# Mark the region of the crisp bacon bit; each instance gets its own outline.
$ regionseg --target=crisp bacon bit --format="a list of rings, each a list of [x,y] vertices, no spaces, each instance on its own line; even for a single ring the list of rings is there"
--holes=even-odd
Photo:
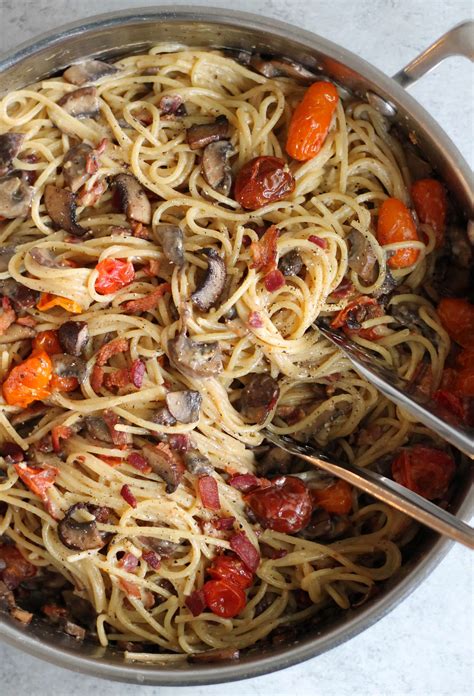
[[[191,446],[191,440],[189,435],[184,433],[182,434],[172,434],[168,435],[168,443],[171,449],[175,451],[181,452],[185,452],[189,450]]]
[[[192,614],[195,617],[199,615],[204,611],[206,607],[206,603],[203,590],[196,590],[190,595],[185,598],[185,604]]]
[[[134,572],[137,568],[140,560],[136,556],[129,552],[126,552],[120,560],[118,565],[126,571],[129,572]]]
[[[124,484],[121,489],[120,493],[123,498],[131,507],[136,508],[137,506],[137,501],[129,486],[126,484]]]
[[[110,373],[105,374],[103,378],[103,383],[106,388],[110,390],[114,388],[122,388],[130,384],[130,373],[128,368],[122,368],[114,371]]]
[[[201,500],[204,507],[211,510],[220,510],[220,502],[218,488],[216,480],[211,476],[206,475],[198,478],[198,489]]]
[[[161,559],[159,555],[154,552],[150,550],[151,551],[142,551],[142,559],[154,570],[158,570],[161,565]]]
[[[87,183],[81,188],[77,195],[77,203],[79,206],[90,207],[95,205],[100,199],[107,189],[107,184],[105,180],[96,180],[90,188]]]
[[[141,599],[141,594],[139,586],[135,582],[130,582],[122,578],[119,578],[119,585],[122,590],[129,596],[137,599]]]
[[[260,553],[250,541],[245,532],[240,532],[232,536],[230,540],[230,547],[239,557],[242,561],[252,572],[256,572],[260,562]]]
[[[18,317],[16,323],[18,324],[32,328],[34,328],[35,327],[37,323],[34,317],[28,316],[24,316],[26,317]]]
[[[258,271],[262,270],[268,272],[274,269],[276,265],[277,243],[279,232],[278,228],[272,224],[258,242],[252,242],[250,249],[253,257],[253,262],[250,268],[254,268]]]
[[[53,485],[55,480],[59,473],[59,469],[51,466],[46,468],[30,467],[20,463],[13,465],[19,477],[26,486],[36,495],[42,500],[45,505],[51,504],[47,494],[48,489]]]
[[[121,422],[120,418],[111,410],[108,409],[103,412],[103,417],[108,427],[113,444],[118,446],[121,449],[125,449],[130,443],[130,437],[128,433],[116,430],[115,426]]]
[[[142,473],[147,474],[153,470],[144,457],[140,454],[136,452],[133,452],[128,455],[127,459],[127,463],[128,463],[133,467]]]
[[[134,386],[138,389],[142,387],[145,371],[145,363],[141,359],[137,359],[133,361],[131,366],[130,371],[131,380]]]
[[[262,556],[266,558],[273,559],[277,559],[282,558],[288,554],[288,551],[284,549],[276,549],[272,547],[264,542],[262,542],[259,544]]]
[[[95,150],[95,151],[99,156],[104,153],[109,142],[108,138],[102,138]]]
[[[134,314],[155,309],[159,300],[165,293],[170,291],[171,287],[169,283],[162,283],[148,295],[139,299],[126,302],[121,308],[125,312]]]
[[[178,116],[185,115],[186,111],[182,97],[179,95],[165,95],[160,99],[159,106],[161,112],[162,118],[173,118],[178,115]]]
[[[113,468],[122,464],[123,463],[123,459],[118,457],[109,457],[111,456],[100,455],[100,459]]]
[[[132,113],[134,118],[139,121],[142,125],[147,126],[151,125],[153,121],[153,117],[149,110],[143,106],[138,109]]]
[[[264,324],[263,320],[260,315],[257,311],[252,311],[249,316],[248,321],[248,325],[253,328],[261,328],[265,325]]]
[[[312,242],[314,244],[323,249],[327,249],[328,245],[328,244],[327,240],[315,235],[311,235],[308,237],[308,241]]]
[[[74,433],[73,429],[68,426],[61,425],[53,427],[52,432],[52,440],[53,448],[55,452],[61,452],[61,440],[70,438]]]
[[[247,492],[254,488],[259,487],[260,483],[258,478],[252,474],[237,474],[228,479],[228,484],[234,488],[243,492]]]
[[[216,529],[225,531],[233,529],[235,521],[235,517],[230,516],[228,517],[222,517],[215,520],[214,525]]]
[[[266,289],[270,292],[275,292],[286,284],[286,281],[285,277],[281,271],[276,269],[269,272],[264,278],[264,284]]]
[[[22,462],[25,458],[25,454],[21,447],[15,443],[11,442],[4,442],[1,447],[0,451],[2,456],[6,459],[7,463],[18,463]]]
[[[0,335],[3,335],[8,328],[14,323],[16,319],[16,315],[11,305],[10,300],[6,297],[2,297],[2,306],[3,312],[0,316]]]
[[[150,277],[155,277],[159,275],[160,265],[160,260],[158,259],[150,259],[147,266],[144,267],[143,270],[146,275]]]
[[[128,351],[129,347],[128,341],[125,339],[118,338],[109,342],[100,348],[97,354],[96,361],[95,365],[101,366],[105,365],[112,356],[116,354],[123,353]]]
[[[90,381],[93,391],[97,393],[99,392],[103,384],[104,380],[104,372],[103,368],[95,364],[92,370]]]
[[[132,233],[133,236],[140,239],[149,240],[151,239],[151,234],[148,228],[141,223],[135,221],[131,223]]]

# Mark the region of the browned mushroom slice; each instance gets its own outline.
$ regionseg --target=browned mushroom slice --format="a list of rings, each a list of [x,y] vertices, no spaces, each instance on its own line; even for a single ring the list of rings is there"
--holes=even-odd
[[[96,520],[100,518],[100,507],[96,510],[94,506],[83,503],[77,503],[67,510],[64,518],[59,522],[57,527],[59,539],[67,548],[75,550],[90,550],[103,548],[107,542],[109,535],[98,530]],[[85,510],[94,516],[96,519],[85,522],[76,520],[74,516],[81,510]]]
[[[44,196],[44,200],[47,212],[56,229],[62,229],[76,236],[83,236],[89,232],[77,223],[76,218],[76,197],[73,192],[63,188],[59,188],[49,183],[45,189]]]
[[[286,58],[272,58],[267,60],[259,55],[254,55],[250,60],[250,65],[253,69],[267,78],[284,77],[288,77],[304,83],[311,83],[317,80],[317,75],[298,63]]]
[[[208,311],[218,299],[224,290],[226,278],[226,269],[225,262],[215,250],[211,248],[204,248],[199,251],[206,256],[208,261],[208,268],[204,280],[191,296],[192,302],[204,311]]]
[[[19,133],[10,132],[0,135],[0,177],[7,173],[12,161],[17,155],[19,152],[25,136]]]
[[[253,374],[241,394],[241,412],[243,417],[251,422],[258,423],[262,423],[275,406],[278,400],[279,394],[279,387],[276,381],[268,374]]]
[[[25,309],[31,308],[35,306],[39,298],[39,293],[16,281],[12,278],[8,278],[4,280],[0,280],[0,294],[8,298],[12,302],[13,308],[16,312]]]
[[[19,218],[23,218],[28,215],[34,191],[33,187],[29,186],[23,179],[17,176],[5,176],[0,179],[0,216],[8,219]]]
[[[98,95],[95,87],[83,87],[66,94],[56,103],[60,106],[70,115],[77,118],[96,118],[100,112]]]
[[[153,226],[153,233],[157,240],[161,244],[164,253],[168,260],[175,265],[181,268],[185,262],[184,252],[183,233],[180,227],[174,224],[160,223]]]
[[[120,208],[126,215],[129,219],[146,224],[151,223],[151,205],[144,189],[135,177],[130,174],[120,174],[115,177],[115,186],[119,201]]]
[[[137,536],[137,538],[145,547],[157,553],[162,557],[168,558],[175,554],[180,545],[179,543],[144,535]]]
[[[87,323],[83,321],[67,321],[60,326],[58,330],[58,339],[64,351],[69,354],[77,357],[82,354],[89,339],[89,332]]]
[[[166,401],[168,409],[171,414],[178,422],[186,424],[196,422],[199,418],[199,414],[202,401],[202,397],[199,392],[191,390],[184,390],[182,391],[171,392],[166,395]]]
[[[230,138],[228,118],[220,114],[213,123],[198,124],[194,124],[186,130],[186,140],[191,150],[202,148],[215,141],[224,140]]]
[[[83,383],[87,376],[87,363],[82,358],[64,353],[65,354],[60,353],[52,356],[53,372],[60,377],[73,377],[77,379],[79,383]]]
[[[278,266],[279,270],[286,276],[297,276],[302,271],[303,267],[303,261],[301,256],[296,249],[292,249],[280,259]]]
[[[159,106],[162,117],[166,118],[181,117],[186,115],[186,108],[183,101],[182,97],[179,95],[165,95],[160,99]]]
[[[92,147],[84,143],[79,143],[71,148],[66,154],[63,161],[63,169],[62,171],[65,183],[73,192],[77,192],[82,185],[90,178],[91,174],[90,164],[94,156],[94,151]]]
[[[166,407],[161,407],[152,414],[150,419],[154,423],[168,427],[169,426],[174,426],[176,423],[176,419],[169,411]]]
[[[70,83],[81,87],[88,83],[94,83],[103,77],[115,75],[119,72],[118,68],[99,60],[90,59],[70,66],[63,74],[64,79]]]
[[[32,338],[36,335],[36,331],[30,327],[24,326],[17,324],[13,324],[4,331],[0,336],[0,345],[8,344],[11,343]]]
[[[60,261],[58,261],[56,256],[49,249],[45,249],[40,247],[35,247],[31,249],[30,248],[29,253],[35,262],[44,267],[49,268],[64,268],[66,264],[65,264]]]
[[[9,263],[10,261],[17,251],[17,247],[13,245],[7,245],[9,246],[4,246],[0,248],[0,272],[4,272],[8,270]]]
[[[229,194],[232,183],[232,172],[228,160],[235,152],[233,146],[228,141],[222,140],[221,141],[213,142],[206,146],[203,153],[201,167],[203,175],[208,184],[216,191],[226,196]]]
[[[188,450],[183,456],[185,465],[188,471],[192,474],[197,476],[210,475],[216,472],[209,459],[197,450]]]
[[[85,428],[88,435],[94,439],[110,444],[112,444],[112,438],[108,427],[104,419],[98,416],[87,416],[82,423]]]
[[[185,467],[179,456],[174,452],[164,443],[159,443],[157,446],[147,443],[143,447],[143,454],[155,473],[159,475],[166,483],[166,491],[170,493],[174,492],[179,485],[183,477],[185,471]]]
[[[356,272],[363,281],[370,284],[374,282],[377,276],[377,259],[372,246],[365,236],[360,231],[353,229],[348,238],[350,245],[350,252],[348,260],[349,267]]]
[[[187,658],[190,663],[209,663],[233,661],[239,660],[240,654],[238,649],[230,648],[221,648],[208,650],[198,653],[191,653]]]
[[[219,374],[223,368],[221,360],[219,346],[217,342],[206,343],[194,341],[182,333],[169,341],[168,345],[169,351],[169,357],[171,361],[179,371],[188,376],[193,377],[210,377]]]

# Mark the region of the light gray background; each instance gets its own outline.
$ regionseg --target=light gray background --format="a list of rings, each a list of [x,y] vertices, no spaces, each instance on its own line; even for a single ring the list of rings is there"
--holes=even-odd
[[[468,550],[455,548],[422,586],[388,616],[360,636],[324,655],[279,673],[231,685],[179,689],[179,696],[266,696],[271,693],[281,696],[359,696],[470,696],[473,692],[473,582],[473,562]],[[469,0],[244,0],[181,2],[176,0],[171,5],[190,4],[229,7],[267,15],[299,25],[343,45],[391,75],[451,26],[473,15],[473,3]],[[178,689],[121,685],[75,674],[52,666],[0,645],[0,695],[5,696],[67,696],[80,696],[97,692],[104,696],[172,696]],[[465,59],[452,58],[412,88],[412,93],[440,123],[472,166],[473,160],[473,93],[472,68]],[[107,11],[160,4],[155,2],[123,0],[0,0],[0,41],[2,50],[9,50],[30,37],[64,23]]]

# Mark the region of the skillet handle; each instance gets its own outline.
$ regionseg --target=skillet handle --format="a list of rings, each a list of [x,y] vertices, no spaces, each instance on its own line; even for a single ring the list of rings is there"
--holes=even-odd
[[[452,28],[438,39],[402,69],[393,76],[394,80],[403,87],[407,88],[430,71],[442,61],[447,58],[454,55],[462,55],[474,62],[474,21],[465,21]]]

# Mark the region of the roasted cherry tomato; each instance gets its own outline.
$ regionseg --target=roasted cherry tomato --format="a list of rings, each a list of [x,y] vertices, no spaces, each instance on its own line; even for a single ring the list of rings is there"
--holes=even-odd
[[[32,343],[33,350],[38,351],[43,350],[49,355],[55,355],[63,352],[62,348],[57,335],[57,331],[53,330],[47,330],[38,333]]]
[[[418,445],[404,450],[392,461],[392,474],[395,481],[428,499],[433,500],[441,497],[446,493],[455,471],[455,465],[451,456],[442,450],[423,446]]]
[[[343,328],[344,332],[350,336],[357,335],[368,340],[375,340],[380,337],[377,331],[377,326],[363,329],[361,325],[364,321],[384,315],[384,311],[381,305],[379,305],[376,299],[364,295],[347,304],[345,308],[341,310],[331,322],[331,328]]]
[[[337,89],[333,83],[320,81],[312,84],[307,90],[302,100],[295,109],[290,122],[286,147],[287,153],[293,158],[300,161],[306,161],[318,154],[327,136],[339,99]]]
[[[330,513],[340,515],[349,514],[352,508],[352,487],[346,482],[339,479],[336,483],[324,489],[317,489],[311,490],[311,495],[314,505],[325,510]]]
[[[76,302],[70,299],[49,293],[41,293],[40,301],[37,304],[37,308],[42,311],[46,311],[54,307],[58,306],[69,312],[77,314],[82,312],[83,308]]]
[[[36,575],[36,567],[27,560],[14,545],[0,545],[0,578],[10,590],[16,589],[23,581]]]
[[[245,498],[247,503],[262,526],[284,533],[296,533],[305,527],[309,522],[313,507],[310,494],[306,486],[300,479],[289,476],[282,476],[273,480],[271,486],[250,492]]]
[[[474,305],[465,299],[451,298],[445,298],[440,301],[437,309],[438,315],[444,327],[452,339],[464,347],[468,349],[474,345]]]
[[[455,391],[464,396],[470,397],[474,397],[474,361],[470,367],[462,368],[457,374],[455,382]]]
[[[210,576],[216,579],[224,580],[233,584],[242,589],[248,589],[252,584],[253,578],[253,574],[238,557],[234,556],[221,555],[216,557],[210,566],[208,567],[207,572]]]
[[[377,228],[377,240],[382,246],[397,243],[415,241],[420,241],[413,218],[408,209],[403,202],[395,198],[387,198],[380,207]],[[399,269],[411,266],[416,262],[419,256],[419,250],[409,247],[404,249],[400,249],[394,252],[387,261],[389,267],[393,269]]]
[[[15,464],[14,467],[19,477],[28,488],[35,494],[43,500],[45,500],[46,492],[53,484],[59,472],[57,468],[53,467],[43,468],[25,466],[24,464]]]
[[[294,191],[295,181],[283,159],[271,156],[260,156],[251,160],[244,165],[237,176],[235,183],[235,199],[245,210],[255,210],[270,203],[283,199]]]
[[[442,247],[444,241],[445,225],[446,220],[447,202],[446,193],[443,185],[438,181],[434,179],[422,179],[415,182],[411,189],[411,194],[416,212],[421,223],[427,224],[431,226],[435,232],[436,236],[436,248]]]
[[[204,583],[203,590],[206,604],[212,613],[223,618],[231,618],[239,614],[245,608],[246,602],[246,597],[244,591],[239,587],[229,582],[222,580],[211,580]]]
[[[3,385],[3,394],[6,402],[10,405],[16,405],[25,408],[34,401],[43,399],[48,397],[51,392],[49,384],[52,376],[52,366],[51,359],[45,351],[37,351],[23,362],[12,368]]]
[[[135,275],[133,264],[129,261],[111,258],[107,258],[97,264],[96,268],[98,276],[95,282],[95,290],[100,294],[104,295],[113,293],[119,290],[133,282]]]

